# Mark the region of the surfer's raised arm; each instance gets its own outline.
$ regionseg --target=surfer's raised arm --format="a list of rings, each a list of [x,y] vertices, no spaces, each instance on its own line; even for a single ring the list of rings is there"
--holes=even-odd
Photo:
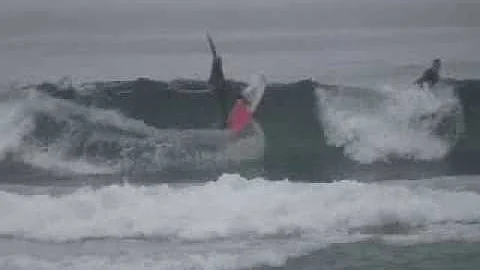
[[[206,34],[209,45],[210,50],[212,54],[213,58],[217,58],[217,54],[215,46],[213,42],[213,40],[208,31],[207,32]]]

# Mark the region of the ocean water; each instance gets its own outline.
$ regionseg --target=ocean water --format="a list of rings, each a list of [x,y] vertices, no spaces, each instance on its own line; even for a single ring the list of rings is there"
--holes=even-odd
[[[463,0],[397,0],[239,1],[228,0],[126,1],[21,0],[0,2],[0,160],[0,269],[436,269],[478,269],[480,265],[480,145],[480,56],[477,51],[480,44],[480,3]],[[205,39],[207,29],[212,35],[223,59],[228,85],[229,106],[254,75],[264,74],[268,84],[253,124],[239,137],[219,128],[221,112],[213,95],[206,91],[211,59]],[[411,83],[438,57],[443,60],[442,80],[433,90],[420,90]]]

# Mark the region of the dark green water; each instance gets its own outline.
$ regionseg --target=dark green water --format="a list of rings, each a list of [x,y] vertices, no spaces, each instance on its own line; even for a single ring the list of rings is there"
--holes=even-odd
[[[454,269],[465,270],[472,270],[480,268],[480,243],[456,242],[450,242],[427,244],[395,245],[390,245],[371,241],[359,243],[338,244],[302,257],[288,260],[285,266],[281,267],[258,267],[253,269],[258,270],[276,269],[303,270],[371,270],[390,269],[415,270],[419,269],[430,270],[450,270]]]

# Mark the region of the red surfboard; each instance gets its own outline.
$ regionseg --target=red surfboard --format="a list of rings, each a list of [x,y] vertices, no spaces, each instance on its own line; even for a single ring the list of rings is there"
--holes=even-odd
[[[262,100],[265,88],[265,79],[263,75],[257,75],[251,77],[250,83],[248,87],[242,91],[242,98],[237,99],[231,111],[227,122],[228,128],[232,131],[237,135],[242,132],[253,119],[253,115],[261,100]]]
[[[252,119],[252,113],[249,108],[245,101],[242,99],[237,99],[237,100],[230,114],[228,121],[228,128],[237,134],[239,133],[249,124]]]

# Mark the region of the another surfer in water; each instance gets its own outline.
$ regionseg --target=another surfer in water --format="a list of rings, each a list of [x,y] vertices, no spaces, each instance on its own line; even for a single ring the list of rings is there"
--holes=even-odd
[[[415,84],[419,85],[423,90],[423,87],[424,83],[428,83],[429,88],[432,88],[439,81],[440,77],[439,72],[440,74],[441,65],[441,61],[440,59],[436,59],[432,61],[432,66],[424,72],[420,78],[415,81]]]

